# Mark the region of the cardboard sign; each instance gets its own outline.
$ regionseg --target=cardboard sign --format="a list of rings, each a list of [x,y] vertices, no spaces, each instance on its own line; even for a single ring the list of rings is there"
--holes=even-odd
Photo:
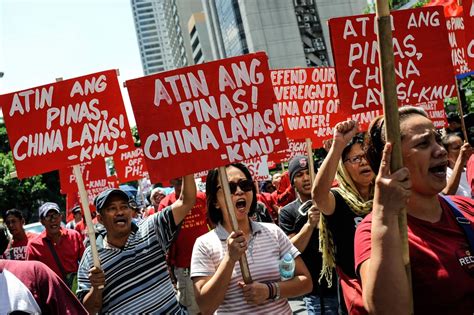
[[[143,152],[142,148],[135,148],[134,150],[120,153],[114,157],[114,164],[118,179],[120,183],[128,182],[145,178],[148,174],[144,160]]]
[[[248,159],[286,148],[287,143],[271,83],[267,56],[263,53],[255,53],[161,73],[126,82],[144,151],[146,162],[152,182],[157,182]]]
[[[298,155],[302,155],[306,156],[307,154],[307,145],[305,140],[298,140],[288,139],[288,148],[285,150],[280,151],[276,152],[273,153],[268,156],[268,159],[277,163],[287,162],[293,158],[293,157]],[[316,148],[313,142],[313,149]]]
[[[338,94],[334,68],[322,68],[286,69],[280,69],[271,71],[272,82],[277,100],[279,105],[280,113],[287,138],[298,139],[310,138],[317,146],[322,146],[322,140],[331,137],[333,128],[338,121],[337,116],[339,105]]]
[[[473,0],[464,0],[463,3],[464,11],[463,9],[464,19],[465,33],[466,50],[467,58],[470,69],[474,70],[474,13],[474,9]]]
[[[460,74],[469,72],[471,70],[468,64],[468,60],[466,48],[465,27],[463,18],[462,14],[457,16],[446,17],[447,26],[449,39],[449,43],[451,48],[451,55],[452,61],[454,68],[456,74]],[[472,28],[470,33],[474,32]]]
[[[444,104],[443,100],[437,100],[433,101],[425,102],[421,103],[413,104],[414,106],[423,108],[426,112],[433,123],[435,128],[444,128],[447,126],[447,122],[446,113],[444,108]]]
[[[18,177],[23,178],[78,164],[98,158],[113,155],[117,152],[129,149],[133,143],[117,77],[115,70],[110,70],[33,88],[0,96],[0,104],[3,109],[3,113]]]
[[[254,181],[261,181],[270,180],[271,178],[269,171],[267,160],[268,160],[268,156],[261,156],[246,161],[244,162],[248,169]]]
[[[89,162],[81,164],[80,167],[84,183],[86,189],[92,188],[97,185],[97,183],[107,178],[106,164],[104,159],[97,159],[92,162]],[[72,167],[67,168],[59,170],[59,174],[61,190],[61,194],[66,194],[72,192],[77,192],[78,188]]]
[[[442,100],[456,95],[454,76],[454,71],[452,65],[446,25],[442,7],[428,7],[416,9],[392,11],[392,29],[397,85],[398,105],[412,105],[437,100]],[[378,62],[378,46],[375,31],[377,26],[373,14],[330,19],[329,24],[334,58],[336,66],[336,74],[341,105],[340,110],[344,117],[358,120],[363,131],[367,128],[369,123],[377,116],[383,114],[382,103],[382,95]]]

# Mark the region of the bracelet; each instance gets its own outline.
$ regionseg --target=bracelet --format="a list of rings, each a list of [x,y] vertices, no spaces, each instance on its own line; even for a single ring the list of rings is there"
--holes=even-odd
[[[274,284],[276,288],[275,292],[276,291],[275,295],[273,299],[275,301],[280,299],[280,287],[278,283],[279,282],[275,282],[272,284]]]
[[[267,285],[269,292],[268,300],[271,300],[273,295],[273,288],[271,284],[269,283],[264,283]]]

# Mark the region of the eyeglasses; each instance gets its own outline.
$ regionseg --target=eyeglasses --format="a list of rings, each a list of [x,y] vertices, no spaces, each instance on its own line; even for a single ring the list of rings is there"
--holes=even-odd
[[[357,155],[346,159],[344,162],[348,162],[347,161],[352,164],[358,164],[362,162],[362,159],[365,159],[366,161],[366,155],[364,154],[360,155]]]
[[[49,221],[49,222],[53,220],[55,220],[60,217],[60,213],[55,213],[48,215],[44,217],[44,220]]]
[[[252,180],[246,179],[247,180],[242,180],[238,182],[229,182],[229,186],[231,194],[235,194],[237,190],[237,186],[238,187],[244,192],[248,192],[252,190],[254,186],[254,184]],[[222,188],[220,185],[218,188],[218,190]]]

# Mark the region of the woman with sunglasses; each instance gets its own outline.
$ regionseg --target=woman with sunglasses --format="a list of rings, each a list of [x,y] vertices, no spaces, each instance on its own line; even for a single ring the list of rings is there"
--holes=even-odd
[[[352,285],[356,278],[354,267],[354,247],[353,243],[356,227],[371,210],[372,206],[373,179],[374,175],[365,157],[363,146],[364,138],[358,133],[358,124],[354,121],[345,121],[337,124],[334,129],[333,140],[326,157],[317,173],[313,186],[312,197],[315,204],[323,215],[320,221],[320,241],[323,258],[321,277],[325,277],[328,284],[332,283],[332,269],[335,267],[340,280],[339,283],[344,296],[345,304],[339,295],[341,312],[345,313],[345,305],[350,314],[354,303],[362,303],[362,301],[353,301],[354,294],[357,289]],[[331,188],[335,177],[338,184],[338,188]]]
[[[357,229],[355,237],[355,262],[362,284],[365,309],[372,314],[409,314],[409,287],[402,258],[401,242],[398,221],[399,212],[405,208],[407,212],[408,239],[413,297],[414,314],[443,314],[470,315],[474,313],[474,208],[472,198],[460,196],[443,197],[440,193],[446,185],[446,171],[448,163],[448,155],[432,122],[421,108],[406,106],[399,109],[400,120],[401,150],[404,167],[395,172],[390,172],[390,164],[391,144],[386,144],[383,117],[374,118],[369,129],[367,156],[373,169],[379,171],[376,179],[372,213],[366,217]]]
[[[249,219],[256,207],[256,189],[249,171],[242,163],[227,165],[226,170],[235,214],[239,227],[238,231],[232,232],[230,217],[227,212],[224,194],[218,175],[217,169],[209,171],[206,184],[206,195],[209,219],[217,227],[196,240],[193,251],[191,266],[191,276],[194,282],[197,302],[203,314],[215,313],[250,313],[291,314],[291,309],[286,298],[300,296],[311,291],[312,283],[310,275],[297,250],[279,227],[271,223],[264,223],[254,222]],[[290,253],[295,258],[295,269],[293,278],[284,282],[280,281],[279,262],[286,253]],[[246,253],[250,271],[253,280],[253,284],[244,284],[238,262],[244,252]]]

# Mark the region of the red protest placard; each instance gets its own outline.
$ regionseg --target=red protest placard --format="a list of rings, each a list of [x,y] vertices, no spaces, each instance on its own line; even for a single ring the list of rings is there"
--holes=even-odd
[[[465,33],[466,51],[468,62],[470,69],[474,69],[474,13],[474,9],[473,0],[464,0],[463,3],[464,11],[463,9],[464,19]]]
[[[268,160],[272,161],[276,163],[287,162],[293,158],[293,157],[298,155],[302,155],[307,156],[307,145],[305,140],[301,140],[288,139],[288,148],[284,150],[272,153],[268,156]],[[313,149],[318,148],[313,142],[312,147]]]
[[[461,12],[458,16],[446,16],[446,20],[447,24],[449,42],[451,49],[451,55],[452,61],[454,68],[456,74],[460,74],[469,72],[471,70],[468,64],[467,48],[466,43],[465,30],[464,20]]]
[[[110,70],[33,88],[0,96],[0,103],[2,107],[9,140],[15,163],[18,177],[23,178],[85,162],[96,158],[110,156],[120,151],[129,149],[133,143],[117,77],[115,70]]]
[[[143,152],[142,148],[135,148],[134,150],[120,153],[119,155],[114,156],[114,163],[116,172],[120,183],[128,182],[145,178],[148,174],[144,160]]]
[[[86,190],[92,185],[93,187],[96,182],[107,178],[106,164],[104,159],[97,159],[92,162],[87,162],[80,165],[80,168],[82,175],[84,183]],[[59,170],[60,183],[61,187],[61,193],[65,194],[72,192],[77,192],[78,188],[73,171],[72,167],[67,168]]]
[[[392,11],[393,25],[392,26],[398,101],[399,106],[410,105],[437,100],[442,100],[456,95],[454,77],[454,71],[452,65],[446,25],[442,7],[428,7],[420,9]],[[341,104],[340,110],[344,117],[358,120],[361,126],[365,130],[372,119],[377,116],[383,114],[381,98],[380,76],[378,64],[378,49],[375,31],[376,27],[374,15],[355,16],[331,19],[329,21],[339,94]]]
[[[270,180],[271,178],[269,171],[268,164],[268,156],[260,156],[248,160],[244,162],[248,169],[254,181],[261,181]]]
[[[315,145],[322,146],[322,140],[329,138],[332,134],[332,129],[339,120],[338,114],[339,102],[334,68],[329,67],[325,68],[321,68],[287,69],[280,69],[271,71],[272,82],[279,107],[281,117],[287,138],[298,139],[310,138]]]
[[[254,53],[161,73],[126,82],[135,116],[146,161],[152,183],[244,160],[286,148],[287,144],[271,83],[267,56],[263,53]]]

